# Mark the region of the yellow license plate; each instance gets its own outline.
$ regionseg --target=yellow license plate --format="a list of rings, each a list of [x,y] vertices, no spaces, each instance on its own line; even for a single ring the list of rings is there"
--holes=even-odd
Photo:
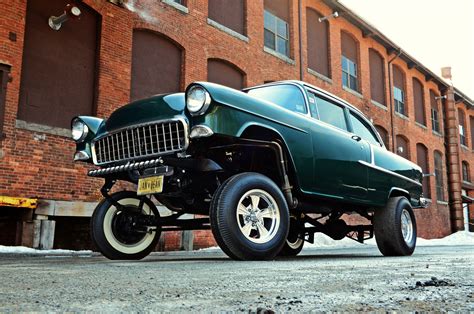
[[[137,195],[146,195],[150,194],[161,193],[163,189],[163,180],[164,176],[152,176],[154,177],[139,178],[138,184]]]

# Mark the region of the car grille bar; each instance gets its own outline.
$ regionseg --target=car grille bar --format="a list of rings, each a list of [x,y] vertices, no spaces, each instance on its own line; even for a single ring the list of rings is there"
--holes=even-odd
[[[115,162],[120,162],[135,159],[141,159],[152,156],[158,156],[181,151],[187,147],[187,131],[185,122],[181,120],[174,120],[170,121],[162,121],[155,123],[124,129],[101,138],[94,142],[94,150],[95,160],[98,165]]]

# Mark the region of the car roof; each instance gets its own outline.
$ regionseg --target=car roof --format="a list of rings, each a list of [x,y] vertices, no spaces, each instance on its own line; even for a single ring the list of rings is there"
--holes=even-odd
[[[324,95],[334,99],[342,103],[348,107],[364,117],[365,119],[369,120],[367,116],[359,109],[345,100],[323,89],[310,84],[303,81],[297,80],[284,80],[280,81],[276,81],[269,83],[259,85],[243,89],[243,91],[247,91],[252,89],[261,87],[265,86],[269,86],[283,84],[288,84],[299,85],[300,87],[313,89]]]

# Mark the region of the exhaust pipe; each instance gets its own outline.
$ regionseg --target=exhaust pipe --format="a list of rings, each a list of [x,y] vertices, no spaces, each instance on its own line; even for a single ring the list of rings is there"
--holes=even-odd
[[[76,6],[71,4],[67,4],[65,8],[64,13],[59,16],[51,16],[48,21],[49,26],[54,30],[57,31],[61,28],[62,24],[71,18],[74,19],[79,18],[82,13],[80,9]]]

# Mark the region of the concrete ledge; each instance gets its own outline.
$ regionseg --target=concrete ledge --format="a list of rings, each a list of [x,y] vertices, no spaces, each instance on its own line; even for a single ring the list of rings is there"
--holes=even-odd
[[[388,111],[388,110],[387,106],[384,105],[376,101],[371,99],[371,103],[377,107],[378,107],[386,111]]]
[[[73,217],[91,217],[94,210],[98,203],[94,202],[65,201],[47,200],[39,200],[37,208],[35,212],[36,215],[54,216]]]
[[[187,14],[189,13],[189,9],[186,7],[171,0],[162,0],[162,2],[167,4],[173,7],[179,11],[183,13]]]
[[[237,32],[213,20],[209,18],[208,17],[207,22],[208,24],[213,27],[228,34],[229,35],[243,41],[248,43],[249,42],[249,38],[244,35]]]
[[[427,130],[427,126],[424,125],[420,123],[415,121],[415,125],[417,125],[417,126],[426,130]]]
[[[286,56],[279,53],[265,46],[264,47],[264,52],[265,52],[274,56],[280,59],[289,64],[294,65],[295,65],[295,61]]]
[[[44,125],[39,124],[35,123],[32,123],[21,120],[16,120],[15,125],[16,128],[21,129],[27,130],[35,132],[45,133],[64,137],[71,138],[71,131],[68,129],[61,128]]]
[[[345,86],[342,86],[343,90],[356,96],[362,99],[364,98],[362,94],[361,94],[357,91],[351,89]]]
[[[407,121],[410,121],[409,117],[406,116],[397,112],[395,112],[395,115],[398,117]]]
[[[334,83],[333,82],[331,78],[327,77],[324,75],[310,68],[307,68],[308,73],[315,76],[320,79],[330,84]]]

